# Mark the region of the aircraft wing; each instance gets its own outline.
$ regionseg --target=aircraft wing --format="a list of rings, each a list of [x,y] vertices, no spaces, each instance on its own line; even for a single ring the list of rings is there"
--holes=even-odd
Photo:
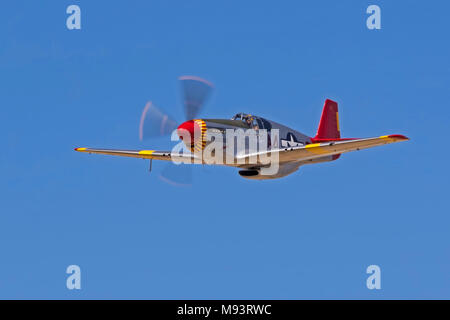
[[[190,154],[182,154],[180,153],[173,156],[170,151],[145,150],[129,150],[107,149],[85,148],[74,148],[75,151],[87,153],[92,154],[98,154],[118,156],[130,157],[146,159],[165,160],[172,160],[179,161],[187,159],[194,160],[194,155]]]
[[[258,156],[267,153],[279,152],[279,163],[306,161],[325,157],[369,148],[381,145],[409,140],[410,139],[402,135],[386,135],[380,137],[346,140],[345,141],[339,140],[320,143],[315,143],[300,147],[293,147],[246,155],[241,158],[245,160],[244,163],[248,166],[247,162],[251,156]],[[197,159],[194,154],[186,153],[187,154],[179,153],[173,154],[169,151],[145,150],[128,150],[106,149],[84,148],[75,148],[75,151],[87,153],[130,157],[146,159],[184,161],[189,160],[193,163],[202,163],[201,159]]]
[[[307,161],[325,157],[369,148],[382,145],[387,144],[409,140],[410,139],[402,135],[387,135],[378,137],[358,139],[329,141],[327,142],[311,144],[299,147],[292,147],[280,149],[276,151],[269,151],[263,153],[279,152],[279,162],[282,163],[298,161]],[[262,155],[262,153],[257,153],[244,156],[243,158],[248,158],[257,155]]]
[[[402,135],[387,135],[378,137],[358,139],[342,141],[334,141],[322,143],[316,143],[307,145],[303,147],[292,148],[288,148],[281,150],[279,156],[280,162],[313,160],[318,158],[350,152],[387,144],[409,140],[410,139]]]

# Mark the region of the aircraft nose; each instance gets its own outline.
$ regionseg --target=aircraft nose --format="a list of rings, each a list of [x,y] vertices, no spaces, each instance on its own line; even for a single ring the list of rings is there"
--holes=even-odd
[[[177,129],[178,136],[179,136],[182,141],[184,139],[182,138],[190,139],[190,143],[195,143],[194,142],[195,137],[198,137],[201,133],[199,125],[193,120],[188,120],[180,125]]]

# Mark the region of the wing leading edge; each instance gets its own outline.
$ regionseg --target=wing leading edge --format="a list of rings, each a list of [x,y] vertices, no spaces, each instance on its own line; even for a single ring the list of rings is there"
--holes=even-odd
[[[190,154],[178,154],[173,157],[170,151],[145,150],[127,150],[107,149],[85,148],[76,148],[73,150],[81,152],[92,154],[97,154],[119,156],[130,157],[146,159],[165,160],[177,160],[189,158],[187,159],[193,159],[193,156]]]

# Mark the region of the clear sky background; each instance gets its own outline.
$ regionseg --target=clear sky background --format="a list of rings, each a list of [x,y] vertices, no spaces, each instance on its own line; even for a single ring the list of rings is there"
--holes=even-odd
[[[0,176],[0,298],[206,298],[292,299],[301,298],[450,298],[450,219],[448,205],[449,165],[448,136],[450,89],[449,1],[204,1],[47,1],[3,1],[0,12]],[[289,177],[272,181],[243,180],[233,168],[195,168],[192,187],[173,187],[157,178],[165,163],[154,161],[152,174],[148,173],[148,161],[75,153],[73,147],[147,148],[166,149],[173,145],[167,138],[140,142],[138,136],[139,115],[148,99],[183,120],[178,75],[202,76],[215,84],[215,90],[201,116],[229,118],[237,112],[248,112],[269,118],[311,135],[316,131],[324,100],[329,97],[339,103],[342,136],[366,137],[397,133],[409,136],[410,141],[343,155],[337,162],[302,167]],[[82,267],[82,290],[67,290],[65,269],[73,263]],[[66,28],[66,7],[72,3],[81,6],[82,29],[70,31]],[[382,30],[368,30],[366,9],[371,3],[381,6]],[[373,263],[381,267],[381,290],[366,289],[366,268]]]

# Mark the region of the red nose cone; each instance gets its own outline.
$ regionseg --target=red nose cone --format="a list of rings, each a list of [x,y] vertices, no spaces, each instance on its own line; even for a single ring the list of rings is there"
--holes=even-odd
[[[200,128],[198,124],[193,120],[189,120],[181,124],[177,129],[178,134],[181,140],[188,139],[190,139],[190,143],[194,143],[194,139],[200,135]]]

